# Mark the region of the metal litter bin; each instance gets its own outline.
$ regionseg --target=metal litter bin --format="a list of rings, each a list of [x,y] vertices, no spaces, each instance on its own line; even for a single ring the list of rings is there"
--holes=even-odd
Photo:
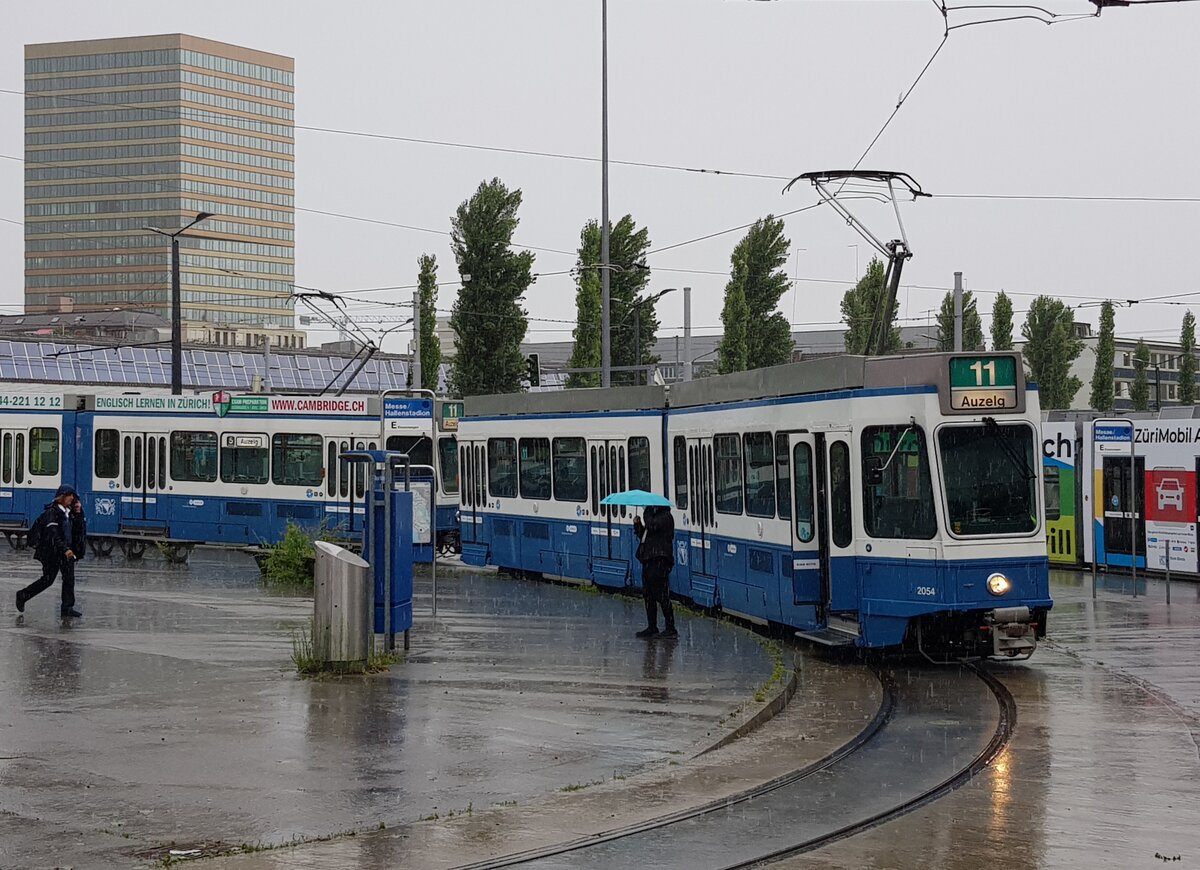
[[[362,558],[343,548],[327,542],[317,540],[314,544],[316,550],[315,573],[313,654],[318,660],[338,666],[361,664],[367,660],[373,637],[371,621],[373,601],[369,580],[369,565]]]

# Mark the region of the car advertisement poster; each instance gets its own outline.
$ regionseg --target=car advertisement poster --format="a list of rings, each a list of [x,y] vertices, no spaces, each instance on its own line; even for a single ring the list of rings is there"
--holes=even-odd
[[[1197,573],[1196,520],[1196,472],[1177,468],[1157,468],[1147,470],[1145,476],[1146,553],[1148,568],[1165,570],[1169,559],[1171,570]]]

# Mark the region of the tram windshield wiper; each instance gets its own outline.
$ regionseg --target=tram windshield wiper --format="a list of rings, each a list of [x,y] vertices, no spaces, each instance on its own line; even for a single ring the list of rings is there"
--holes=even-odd
[[[1022,475],[1025,481],[1036,479],[1036,473],[1029,465],[1027,461],[1006,438],[995,418],[991,417],[984,417],[982,421],[986,432],[998,442],[1007,459]]]

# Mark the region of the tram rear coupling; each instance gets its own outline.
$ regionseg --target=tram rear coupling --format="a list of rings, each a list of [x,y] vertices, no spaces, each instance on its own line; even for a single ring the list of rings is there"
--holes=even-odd
[[[1036,649],[1037,639],[1036,625],[1032,620],[1030,608],[1025,606],[997,608],[985,613],[984,621],[990,630],[993,642],[993,655],[997,657],[1028,657]]]

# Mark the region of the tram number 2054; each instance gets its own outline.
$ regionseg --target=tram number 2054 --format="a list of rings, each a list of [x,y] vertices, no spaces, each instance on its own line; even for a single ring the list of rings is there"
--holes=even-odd
[[[936,591],[935,587],[927,586],[918,586],[915,591],[917,596],[936,596]]]

